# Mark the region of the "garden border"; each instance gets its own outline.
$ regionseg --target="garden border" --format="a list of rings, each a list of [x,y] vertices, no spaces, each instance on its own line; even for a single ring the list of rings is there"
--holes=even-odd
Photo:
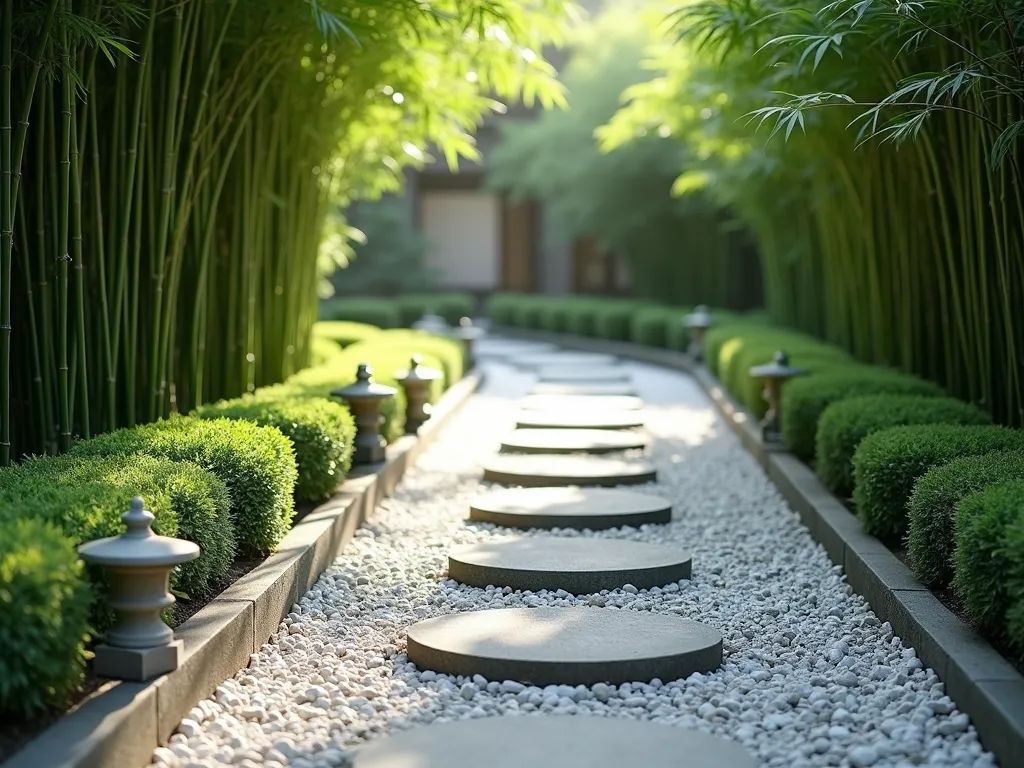
[[[917,650],[923,663],[934,670],[959,708],[970,717],[984,745],[1006,767],[1024,765],[1024,677],[980,635],[943,605],[882,542],[863,532],[857,519],[820,481],[811,469],[788,451],[763,444],[757,420],[732,397],[704,365],[696,365],[683,353],[633,343],[506,327],[494,327],[493,334],[549,342],[577,350],[610,352],[629,359],[691,373],[719,412],[814,537],[823,546],[833,562],[842,566],[851,587],[866,599],[876,614]]]
[[[303,517],[279,545],[277,552],[232,584],[176,629],[176,638],[184,640],[185,656],[178,670],[145,683],[109,681],[4,762],[2,768],[129,768],[148,764],[156,747],[165,744],[183,717],[223,681],[248,665],[251,657],[277,631],[279,623],[344,548],[362,522],[370,518],[381,500],[392,492],[404,474],[449,419],[476,392],[484,377],[481,369],[473,369],[442,395],[429,419],[415,436],[404,436],[388,447],[384,464],[353,470],[338,493]]]

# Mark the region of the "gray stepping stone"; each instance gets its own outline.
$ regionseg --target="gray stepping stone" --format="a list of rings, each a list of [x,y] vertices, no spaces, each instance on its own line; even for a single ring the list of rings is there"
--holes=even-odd
[[[537,371],[540,382],[573,383],[629,383],[632,379],[630,372],[626,368],[611,366],[586,366],[559,365],[555,366],[544,366]]]
[[[488,461],[483,468],[483,479],[492,482],[525,487],[576,486],[601,486],[606,487],[653,482],[656,478],[656,469],[650,462],[637,460],[622,460],[609,458],[574,455],[499,455]]]
[[[530,395],[555,395],[579,397],[608,396],[636,396],[636,390],[630,383],[613,382],[578,383],[537,382],[530,391]]]
[[[540,487],[536,488],[498,490],[477,497],[470,505],[470,520],[515,528],[565,528],[598,530],[627,526],[637,527],[648,524],[664,524],[671,521],[672,507],[669,501],[655,496],[622,490]]]
[[[517,429],[502,441],[501,450],[511,453],[583,453],[598,454],[645,448],[648,444],[647,440],[640,432],[627,430],[591,429],[548,429]]]
[[[414,727],[371,742],[356,751],[352,768],[626,768],[633,766],[648,768],[756,768],[755,758],[736,742],[699,731],[676,726],[622,718],[591,715],[510,715],[465,719]]]
[[[555,344],[522,340],[489,338],[478,340],[474,346],[474,354],[478,357],[503,358],[528,355],[553,353],[558,349]]]
[[[644,421],[642,411],[586,411],[576,410],[554,411],[526,410],[520,412],[517,418],[517,427],[527,429],[582,429],[623,430],[643,427]]]
[[[641,590],[690,578],[692,558],[690,554],[677,548],[622,539],[545,536],[525,536],[456,547],[449,554],[449,577],[461,583],[479,587],[493,586],[532,591],[562,589],[574,595],[594,594],[604,590],[614,590],[629,584]]]
[[[513,356],[509,361],[512,364],[523,368],[538,369],[548,366],[589,366],[618,365],[620,361],[616,356],[604,353],[563,351]]]
[[[431,618],[413,625],[408,629],[407,658],[420,668],[455,675],[471,676],[478,673],[489,680],[512,680],[539,686],[554,684],[591,685],[600,682],[616,684],[657,678],[666,682],[717,669],[722,664],[722,635],[711,627],[678,616],[647,611],[582,607],[539,607],[472,611]]]
[[[545,410],[554,411],[577,410],[625,411],[632,410],[640,410],[644,404],[641,398],[633,396],[612,395],[580,396],[551,394],[553,395],[529,395],[520,400],[520,407],[526,410]]]

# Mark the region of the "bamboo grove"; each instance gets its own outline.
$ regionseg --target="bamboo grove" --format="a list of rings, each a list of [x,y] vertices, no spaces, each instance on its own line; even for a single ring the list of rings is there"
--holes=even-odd
[[[754,235],[760,255],[768,310],[774,319],[840,343],[865,360],[903,368],[943,382],[954,393],[988,408],[1002,421],[1021,423],[1024,394],[1019,361],[1024,348],[1024,178],[1021,174],[1024,111],[1024,4],[1016,0],[926,0],[917,4],[878,0],[779,2],[775,0],[716,0],[687,4],[670,14],[664,35],[649,50],[652,77],[626,92],[626,104],[601,133],[606,150],[629,143],[639,133],[656,130],[675,137],[689,152],[675,191],[707,193]]]
[[[315,319],[320,235],[330,206],[395,188],[406,165],[423,161],[427,147],[436,147],[451,160],[476,153],[469,134],[496,98],[539,97],[548,104],[561,99],[547,66],[533,51],[557,37],[567,6],[555,0],[480,0],[331,2],[326,0],[2,0],[2,153],[2,252],[0,258],[0,435],[4,463],[29,453],[62,451],[72,439],[159,417],[280,380],[306,363],[310,326]]]

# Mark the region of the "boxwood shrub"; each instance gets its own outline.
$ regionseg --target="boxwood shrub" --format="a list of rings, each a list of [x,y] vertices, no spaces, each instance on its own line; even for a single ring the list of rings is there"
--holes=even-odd
[[[870,366],[852,365],[823,371],[787,382],[782,391],[781,405],[782,435],[790,450],[800,459],[810,462],[814,457],[818,420],[823,412],[831,403],[852,397],[876,394],[898,394],[940,397],[946,394],[939,385],[902,373]]]
[[[634,311],[631,318],[630,339],[635,343],[648,346],[684,351],[689,343],[689,335],[681,320],[688,311],[682,308],[659,306],[641,306]]]
[[[260,425],[277,427],[294,445],[298,476],[295,495],[301,500],[318,501],[330,497],[342,483],[351,465],[355,427],[351,413],[343,404],[323,398],[288,398],[272,389],[253,395],[203,406],[192,414],[203,419],[223,418],[248,420]]]
[[[471,294],[460,292],[442,292],[430,294],[408,294],[399,296],[395,299],[400,313],[400,323],[402,327],[409,327],[423,316],[427,311],[442,316],[450,325],[456,325],[462,317],[475,315],[476,301]]]
[[[981,632],[1007,639],[1016,649],[1024,649],[1024,481],[993,486],[963,498],[955,507],[955,526],[954,587],[963,600],[971,621]]]
[[[69,695],[81,684],[85,666],[92,593],[73,541],[55,525],[33,518],[12,518],[0,513],[0,612],[0,641],[4,650],[0,657],[0,714],[27,718],[42,713],[49,707],[66,706]]]
[[[852,493],[854,482],[852,460],[857,447],[866,436],[890,427],[914,424],[950,424],[973,425],[990,424],[991,418],[975,406],[953,398],[883,394],[849,398],[829,404],[819,419],[816,440],[816,472],[828,488],[838,495],[846,497]]]
[[[337,297],[320,301],[319,318],[324,321],[352,321],[382,328],[396,328],[401,326],[401,313],[398,305],[394,300],[382,298],[356,297]]]
[[[140,454],[193,462],[221,478],[227,486],[231,499],[233,517],[240,550],[247,554],[264,554],[272,551],[289,530],[294,513],[294,494],[297,472],[291,441],[275,427],[261,426],[248,421],[221,418],[209,420],[190,417],[177,418],[108,433],[74,444],[72,454],[80,456],[123,456]]]
[[[227,487],[220,478],[192,463],[148,456],[85,458],[72,456],[34,458],[17,467],[0,472],[0,513],[6,517],[37,517],[58,526],[76,544],[122,533],[124,529],[120,516],[128,510],[132,496],[141,496],[155,517],[154,530],[161,534],[184,538],[201,545],[200,557],[175,569],[172,580],[176,588],[191,596],[203,595],[228,572],[236,554],[236,540]]]
[[[495,326],[513,326],[516,303],[524,295],[511,292],[500,292],[491,295],[485,302],[485,313]]]
[[[345,348],[356,342],[365,340],[379,335],[383,330],[379,327],[365,323],[339,320],[340,321],[321,321],[314,324],[313,329],[313,339],[325,339],[336,344],[342,348]]]
[[[908,554],[911,567],[917,577],[929,586],[942,587],[948,586],[953,576],[953,556],[955,544],[955,507],[962,499],[989,486],[1014,481],[1024,481],[1024,452],[997,452],[959,459],[928,471],[917,482],[908,505]]]
[[[567,331],[568,311],[564,303],[556,302],[541,304],[538,313],[541,328],[546,331],[555,332],[563,332]]]
[[[310,339],[309,362],[311,366],[316,366],[324,364],[341,353],[342,349],[341,345],[325,337],[315,335]]]
[[[907,534],[907,504],[917,480],[929,470],[959,458],[1009,450],[1024,450],[1024,432],[1000,426],[968,426],[939,424],[894,427],[876,432],[864,438],[855,451],[852,463],[854,479],[853,497],[858,516],[867,532],[884,540],[899,541]]]

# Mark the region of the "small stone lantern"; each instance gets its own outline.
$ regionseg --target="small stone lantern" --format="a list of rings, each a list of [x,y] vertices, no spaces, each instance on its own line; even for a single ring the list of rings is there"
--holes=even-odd
[[[332,391],[332,396],[342,399],[347,403],[353,414],[356,427],[355,446],[353,457],[353,464],[370,464],[380,462],[385,459],[386,442],[380,434],[380,427],[384,420],[379,410],[384,401],[393,398],[397,391],[395,388],[372,382],[372,369],[367,363],[360,363],[357,369],[356,381],[352,385]]]
[[[430,333],[443,333],[448,327],[447,323],[444,318],[428,310],[420,318],[412,324],[412,328]]]
[[[704,342],[707,330],[713,326],[713,319],[706,304],[695,307],[694,311],[683,318],[683,324],[690,331],[691,341],[688,352],[696,362],[702,361]]]
[[[764,381],[763,397],[770,407],[761,423],[762,429],[762,438],[765,443],[779,443],[781,422],[780,418],[781,402],[781,391],[783,383],[789,379],[807,374],[807,370],[790,367],[788,355],[782,351],[777,351],[770,363],[751,367],[748,374]]]
[[[419,428],[431,417],[431,406],[429,399],[432,382],[442,378],[442,372],[422,365],[422,355],[414,354],[411,359],[409,370],[396,373],[396,379],[401,385],[404,391],[406,399],[405,433],[411,435],[417,433]]]
[[[484,331],[475,325],[470,317],[464,317],[460,319],[459,326],[454,329],[454,336],[464,343],[466,368],[471,369],[475,364],[475,357],[474,344],[477,339],[484,335]]]
[[[105,643],[95,647],[94,672],[99,676],[138,681],[144,681],[177,669],[183,657],[183,641],[175,639],[173,630],[164,623],[160,614],[176,601],[169,591],[169,576],[174,567],[197,558],[201,547],[190,541],[157,535],[150,529],[155,516],[144,508],[143,500],[136,496],[122,519],[128,529],[122,535],[88,542],[78,548],[79,554],[87,564],[104,567],[109,575],[110,589],[108,601],[117,616],[115,625],[108,633]]]

